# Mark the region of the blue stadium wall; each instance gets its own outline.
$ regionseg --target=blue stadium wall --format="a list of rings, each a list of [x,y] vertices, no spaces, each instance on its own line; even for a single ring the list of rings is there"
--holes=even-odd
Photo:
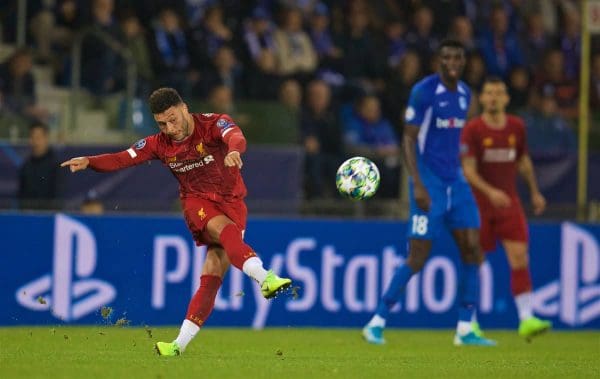
[[[45,215],[0,214],[1,257],[0,274],[0,325],[103,324],[124,317],[134,325],[178,325],[186,311],[188,301],[197,287],[204,254],[203,248],[195,247],[181,218],[115,216],[87,217],[67,214]],[[367,321],[374,310],[383,287],[391,278],[395,266],[404,260],[406,247],[405,222],[251,219],[245,239],[259,251],[266,265],[295,279],[295,295],[268,301],[262,299],[257,285],[236,270],[230,271],[217,298],[215,309],[207,326],[284,326],[359,327]],[[600,226],[566,222],[561,224],[531,224],[531,255],[535,313],[552,320],[558,328],[600,329]],[[439,244],[434,245],[433,253],[423,271],[412,280],[401,303],[389,320],[389,326],[404,327],[448,328],[455,324],[459,269],[456,250],[449,236],[445,235]],[[480,320],[486,328],[514,328],[518,320],[510,292],[508,267],[503,253],[498,251],[490,255],[481,270]],[[110,320],[104,320],[99,310],[104,306],[112,307],[113,313]]]

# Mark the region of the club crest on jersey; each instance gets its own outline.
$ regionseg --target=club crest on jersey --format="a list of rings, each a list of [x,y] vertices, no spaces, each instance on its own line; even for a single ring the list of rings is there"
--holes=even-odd
[[[459,96],[459,105],[462,111],[467,109],[467,103],[466,98],[461,96],[460,98]]]
[[[175,156],[171,157],[166,157],[166,161],[169,163],[175,162],[177,161],[177,157]]]
[[[195,148],[198,153],[202,156],[205,156],[206,154],[203,144],[204,143],[198,143]]]
[[[229,128],[234,125],[230,120],[224,118],[220,118],[217,122],[216,124],[218,128],[219,128],[223,131],[227,130]]]
[[[139,150],[145,147],[146,143],[146,139],[141,139],[134,144],[135,149]]]
[[[410,106],[406,108],[405,115],[405,119],[408,121],[412,120],[415,116],[415,111],[413,107]]]
[[[515,146],[516,144],[516,137],[515,135],[511,133],[508,138],[508,142],[509,146]]]
[[[487,137],[483,139],[482,144],[485,147],[489,147],[493,145],[493,139],[491,137]]]

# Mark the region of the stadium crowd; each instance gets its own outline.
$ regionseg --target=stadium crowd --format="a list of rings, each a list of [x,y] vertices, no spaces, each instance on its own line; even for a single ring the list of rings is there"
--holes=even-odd
[[[444,38],[451,37],[462,42],[468,50],[467,65],[463,79],[473,90],[475,99],[485,77],[493,74],[506,80],[511,98],[509,111],[517,113],[527,121],[530,150],[554,153],[573,152],[576,148],[576,127],[581,46],[579,2],[574,0],[527,1],[519,0],[490,1],[460,0],[328,0],[265,0],[261,1],[211,0],[36,0],[27,2],[27,46],[16,50],[0,67],[0,113],[9,113],[46,123],[50,114],[36,103],[32,65],[44,65],[51,68],[55,85],[69,87],[72,69],[71,52],[76,35],[85,28],[95,28],[117,40],[130,51],[137,67],[137,97],[144,99],[158,86],[174,87],[186,98],[206,100],[216,108],[192,110],[226,112],[237,118],[235,103],[247,99],[280,102],[290,109],[297,122],[279,128],[293,128],[306,154],[306,194],[308,198],[332,195],[330,186],[325,185],[341,161],[350,154],[367,155],[384,171],[381,197],[398,196],[399,143],[403,125],[403,114],[411,86],[424,76],[435,71],[438,63],[434,52]],[[81,86],[98,96],[114,94],[124,89],[125,67],[119,55],[97,36],[89,33],[82,43]],[[9,1],[0,6],[3,43],[16,41],[17,1]],[[600,51],[597,40],[593,40],[590,107],[600,110]],[[480,111],[475,100],[470,111],[473,115]]]

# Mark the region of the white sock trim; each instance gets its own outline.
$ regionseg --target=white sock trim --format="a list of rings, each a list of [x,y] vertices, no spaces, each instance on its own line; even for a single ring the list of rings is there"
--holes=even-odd
[[[260,258],[256,257],[251,257],[244,262],[242,269],[244,273],[252,278],[260,284],[263,283],[267,275],[267,271],[263,267],[263,263]]]
[[[533,316],[532,305],[532,292],[524,292],[514,297],[515,302],[517,309],[520,321],[523,321]]]
[[[369,322],[368,325],[370,327],[380,327],[384,328],[386,324],[386,319],[377,314],[375,314]]]
[[[200,329],[200,327],[194,323],[186,319],[182,323],[178,337],[174,341],[179,347],[181,352],[183,352],[191,341],[193,339]]]

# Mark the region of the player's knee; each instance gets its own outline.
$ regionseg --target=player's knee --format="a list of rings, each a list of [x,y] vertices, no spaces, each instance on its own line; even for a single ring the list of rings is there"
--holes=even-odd
[[[415,273],[421,271],[425,264],[429,256],[429,249],[425,246],[421,246],[417,244],[411,244],[411,246],[407,260],[407,264]]]
[[[202,275],[211,275],[221,277],[223,277],[224,273],[229,265],[229,261],[222,247],[218,245],[208,245],[206,256],[202,270]]]
[[[468,243],[466,247],[462,251],[462,256],[463,262],[470,264],[481,264],[483,261],[483,256],[482,251],[478,243]]]

